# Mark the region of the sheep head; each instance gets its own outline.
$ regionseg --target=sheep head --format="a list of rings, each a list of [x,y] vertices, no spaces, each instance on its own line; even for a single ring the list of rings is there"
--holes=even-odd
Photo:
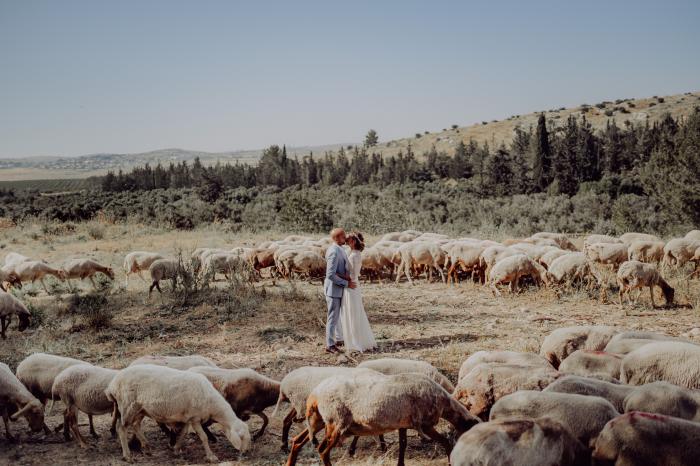
[[[11,416],[11,420],[16,421],[21,417],[25,417],[29,425],[30,429],[34,432],[39,432],[43,430],[44,424],[44,406],[37,400],[32,400]]]
[[[250,447],[251,443],[251,435],[248,427],[244,422],[237,418],[225,429],[225,435],[233,446],[240,451],[243,452],[247,451]]]

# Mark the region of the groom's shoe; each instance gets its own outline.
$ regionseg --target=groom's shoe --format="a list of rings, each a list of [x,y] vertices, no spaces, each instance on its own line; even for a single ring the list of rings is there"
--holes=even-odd
[[[344,345],[344,341],[339,341],[337,342],[336,342],[335,346],[339,348],[342,348]]]
[[[338,353],[340,352],[338,348],[336,346],[333,346],[325,348],[325,352],[328,353],[335,354],[333,353]]]

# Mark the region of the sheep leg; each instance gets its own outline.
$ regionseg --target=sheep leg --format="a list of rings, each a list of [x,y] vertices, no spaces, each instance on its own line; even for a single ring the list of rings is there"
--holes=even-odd
[[[339,442],[341,438],[340,431],[332,424],[326,425],[326,435],[324,441],[324,447],[319,449],[319,453],[324,465],[325,466],[332,466],[330,459],[330,455],[332,450]]]
[[[137,273],[139,277],[140,277],[142,281],[146,282],[145,278],[143,277],[142,272],[140,269]]]
[[[293,407],[286,416],[283,421],[282,434],[282,445],[281,449],[286,452],[289,451],[288,442],[289,432],[296,416],[296,411]]]
[[[263,413],[265,412],[261,412],[259,413],[255,413],[263,420],[263,424],[259,430],[253,435],[252,440],[256,440],[261,437],[264,433],[269,422],[269,421],[268,417]]]
[[[649,287],[650,295],[652,306],[652,308],[656,308],[656,306],[654,300],[654,294],[653,285],[650,285]]]
[[[45,284],[43,277],[42,277],[39,279],[42,286],[47,294],[50,294]]]
[[[92,414],[88,414],[89,424],[90,433],[93,438],[98,439],[99,439],[99,435],[96,432],[94,428],[93,420],[93,416]]]
[[[218,441],[217,437],[207,428],[214,423],[211,420],[206,422],[202,423],[202,427],[207,437],[210,442],[215,443]]]
[[[386,452],[387,450],[387,445],[383,435],[379,435],[378,437],[380,448],[382,452]]]
[[[95,283],[92,275],[91,274],[88,278],[92,285],[94,290],[97,291],[98,289]]]
[[[423,426],[422,429],[427,436],[441,444],[445,448],[448,458],[449,462],[449,457],[451,453],[452,447],[451,442],[444,436],[435,430],[433,426]]]
[[[359,436],[354,436],[350,446],[348,450],[348,454],[350,457],[354,456],[358,442],[359,438]]]
[[[147,442],[146,438],[141,429],[141,423],[143,419],[143,415],[141,414],[136,422],[134,422],[133,427],[134,434],[138,440],[141,445],[141,449],[145,454],[150,454],[150,448]]]
[[[110,433],[112,437],[114,437],[116,433],[116,427],[117,417],[116,413],[113,413],[112,418],[110,429]]]
[[[6,339],[6,328],[7,330],[6,321],[6,317],[4,316],[0,316],[0,335],[2,339]]]
[[[173,441],[173,437],[171,437],[171,445],[175,453],[181,452],[182,443],[188,431],[187,426],[183,424],[180,429],[174,437],[174,443]]]
[[[214,463],[218,462],[217,456],[211,451],[206,433],[204,431],[201,424],[198,422],[193,422],[189,425],[191,425],[199,437],[203,445],[206,455],[207,461]]]
[[[7,410],[8,409],[4,406],[0,408],[2,411],[2,416],[5,428],[5,434],[6,438],[9,442],[13,442],[16,440],[14,436],[10,433],[9,424],[9,416]]]
[[[297,458],[301,449],[310,439],[309,430],[307,428],[294,438],[292,442],[292,447],[287,461],[286,466],[293,466],[296,464]]]
[[[397,466],[404,466],[405,464],[404,460],[405,456],[405,452],[407,444],[407,429],[403,428],[399,430],[399,456]]]
[[[124,460],[128,462],[132,462],[133,460],[131,452],[129,448],[128,442],[128,438],[126,429],[121,419],[118,420],[121,421],[116,424],[116,429],[121,446]]]
[[[78,424],[77,413],[77,408],[73,405],[66,408],[66,414],[64,417],[64,423],[69,425],[69,428],[76,440],[78,441],[81,448],[86,449],[90,446],[86,443],[79,430]]]

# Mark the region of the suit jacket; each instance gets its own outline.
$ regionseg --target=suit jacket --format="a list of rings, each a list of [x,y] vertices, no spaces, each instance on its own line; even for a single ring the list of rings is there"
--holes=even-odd
[[[326,256],[326,273],[324,281],[324,290],[326,296],[336,298],[342,298],[344,289],[348,286],[348,281],[338,276],[337,274],[347,275],[348,271],[347,257],[341,246],[334,244],[327,249]]]

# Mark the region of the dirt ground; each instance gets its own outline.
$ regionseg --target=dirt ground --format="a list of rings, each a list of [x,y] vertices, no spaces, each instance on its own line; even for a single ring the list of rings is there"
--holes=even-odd
[[[380,357],[416,358],[431,362],[455,382],[460,363],[474,351],[496,349],[537,351],[544,336],[557,327],[584,324],[601,324],[662,332],[694,338],[689,332],[699,326],[697,309],[700,302],[700,282],[673,277],[678,302],[691,304],[693,308],[652,309],[645,291],[638,305],[622,308],[617,304],[601,304],[597,296],[580,289],[557,296],[554,291],[529,289],[519,294],[495,298],[487,288],[465,281],[454,287],[422,280],[413,286],[406,283],[362,284],[367,312],[379,344],[379,350],[370,354],[331,356],[323,352],[325,305],[320,282],[257,282],[254,296],[240,299],[219,292],[216,299],[184,299],[164,287],[165,294],[146,301],[147,284],[137,278],[124,288],[123,255],[132,250],[150,250],[170,253],[190,251],[199,246],[247,245],[285,235],[273,233],[242,235],[219,230],[217,226],[190,232],[172,232],[142,226],[86,224],[60,235],[45,235],[40,225],[25,225],[0,232],[0,260],[10,250],[58,264],[69,257],[88,256],[113,266],[118,274],[108,300],[114,314],[110,327],[98,331],[79,325],[78,317],[61,313],[70,294],[52,284],[56,294],[49,296],[39,287],[26,286],[22,298],[44,313],[44,324],[19,334],[12,323],[7,340],[0,341],[0,360],[13,367],[30,353],[42,351],[74,357],[108,367],[122,368],[135,358],[147,354],[203,354],[224,368],[249,367],[280,380],[289,371],[303,365],[354,365],[362,360]],[[24,420],[11,424],[14,433],[21,435],[20,444],[11,444],[0,436],[0,464],[34,465],[123,464],[118,442],[108,434],[109,416],[95,417],[97,431],[102,436],[87,450],[80,450],[73,441],[65,443],[61,434],[29,434]],[[281,450],[281,414],[272,419],[267,431],[246,454],[239,454],[221,434],[212,449],[225,464],[281,465],[287,457]],[[156,425],[146,419],[143,425],[153,453],[134,455],[138,465],[181,464],[204,464],[205,457],[197,436],[190,434],[181,456],[174,455]],[[363,439],[354,459],[347,456],[345,445],[333,452],[335,464],[365,465],[396,464],[398,436],[388,435],[389,451],[382,453],[372,439]],[[447,465],[447,460],[441,448],[409,434],[407,465]],[[318,456],[307,446],[298,463],[304,465],[319,464]],[[61,423],[62,406],[59,402],[46,422],[51,428]],[[87,417],[80,416],[81,429],[87,436]],[[258,419],[248,420],[252,432],[260,426]],[[82,290],[89,291],[89,283],[82,283]]]

